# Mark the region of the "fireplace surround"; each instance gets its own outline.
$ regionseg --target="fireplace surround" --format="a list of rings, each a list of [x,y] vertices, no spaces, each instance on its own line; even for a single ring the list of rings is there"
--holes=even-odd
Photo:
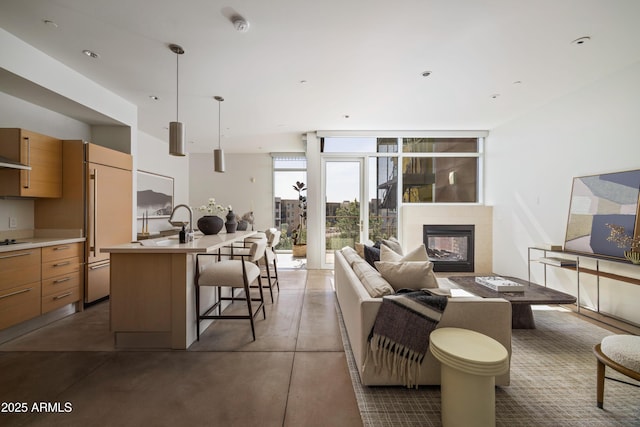
[[[429,259],[434,265],[434,272],[474,272],[474,243],[475,225],[423,225],[423,241],[425,245]]]

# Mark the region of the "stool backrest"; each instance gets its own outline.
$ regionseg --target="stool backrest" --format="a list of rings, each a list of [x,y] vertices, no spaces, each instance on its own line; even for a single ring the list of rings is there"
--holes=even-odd
[[[267,247],[272,248],[278,245],[279,241],[280,241],[281,231],[278,230],[274,228],[271,228],[266,231],[266,235],[268,240]]]
[[[267,244],[266,239],[261,239],[257,240],[253,240],[250,244],[248,261],[252,262],[256,262],[264,257],[265,252]]]

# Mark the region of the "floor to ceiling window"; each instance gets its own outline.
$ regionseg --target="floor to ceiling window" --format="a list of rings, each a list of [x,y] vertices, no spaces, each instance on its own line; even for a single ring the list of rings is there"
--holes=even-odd
[[[420,203],[479,203],[481,196],[480,190],[482,137],[352,137],[332,136],[322,138],[320,145],[322,164],[324,204],[324,243],[325,253],[323,267],[330,268],[333,261],[333,250],[346,246],[355,246],[356,242],[376,241],[393,236],[398,236],[399,224],[399,211],[403,204]]]
[[[273,154],[274,187],[274,218],[275,222],[274,226],[282,232],[280,242],[276,249],[283,251],[288,251],[292,250],[293,243],[292,236],[293,231],[299,226],[301,218],[300,214],[299,197],[299,193],[292,188],[299,182],[307,183],[307,163],[304,155],[296,154]]]

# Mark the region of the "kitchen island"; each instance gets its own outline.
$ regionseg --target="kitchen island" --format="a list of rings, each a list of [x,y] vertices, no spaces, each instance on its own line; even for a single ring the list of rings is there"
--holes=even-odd
[[[110,253],[111,264],[110,269],[110,324],[115,336],[115,347],[120,348],[156,348],[187,349],[196,339],[196,323],[194,279],[195,275],[196,253],[216,253],[218,249],[255,234],[255,231],[239,231],[231,234],[222,233],[215,235],[196,236],[193,241],[180,244],[176,236],[147,240],[103,248],[102,252]],[[214,302],[214,292],[202,292],[201,303],[203,307]],[[202,328],[207,328],[207,323],[203,321]]]

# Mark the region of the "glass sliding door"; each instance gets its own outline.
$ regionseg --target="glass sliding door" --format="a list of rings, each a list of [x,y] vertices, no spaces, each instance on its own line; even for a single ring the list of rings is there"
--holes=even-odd
[[[335,250],[348,246],[355,247],[355,243],[362,241],[362,234],[366,226],[363,216],[364,208],[362,203],[364,191],[363,177],[364,162],[362,158],[356,159],[342,158],[338,159],[325,159],[323,170],[324,174],[325,216],[324,223],[325,227],[324,238],[325,256],[324,265],[329,266],[333,264],[333,254]]]

